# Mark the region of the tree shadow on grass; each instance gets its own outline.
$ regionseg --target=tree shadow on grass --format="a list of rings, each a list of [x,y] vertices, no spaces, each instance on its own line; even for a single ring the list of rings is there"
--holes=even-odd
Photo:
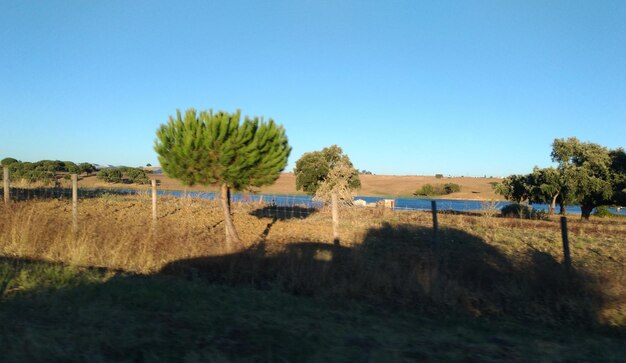
[[[326,242],[308,241],[257,244],[237,253],[218,256],[208,256],[179,260],[168,264],[157,274],[181,276],[193,280],[197,279],[220,284],[253,286],[263,289],[276,289],[294,294],[350,301],[359,301],[384,307],[478,316],[515,318],[522,321],[529,320],[555,325],[568,324],[589,327],[601,326],[597,315],[609,301],[598,279],[575,263],[569,272],[552,255],[531,249],[513,259],[474,235],[452,228],[445,228],[440,231],[440,240],[433,244],[431,229],[402,224],[396,225],[385,224],[381,227],[368,230],[361,243],[351,246],[341,246]],[[8,258],[0,258],[1,263]]]
[[[298,206],[283,206],[269,205],[264,207],[253,210],[249,214],[260,219],[265,218],[271,218],[271,220],[266,227],[260,236],[260,244],[257,248],[263,247],[272,228],[278,220],[284,221],[294,219],[302,219],[307,218],[318,211],[318,209],[314,208]]]
[[[274,360],[302,361],[316,355],[317,345],[302,340],[299,332],[281,328],[291,317],[281,312],[283,307],[299,302],[279,293],[264,294],[245,288],[231,288],[195,282],[189,282],[170,276],[143,276],[101,269],[73,267],[41,261],[0,257],[0,362],[44,362],[49,361],[68,362],[135,362],[230,361],[244,359],[253,361]],[[275,322],[271,314],[277,314]],[[264,315],[255,317],[260,312]]]
[[[296,242],[260,249],[255,246],[240,252],[222,256],[208,256],[172,262],[153,276],[142,276],[99,268],[73,268],[41,261],[0,257],[0,337],[4,345],[2,361],[91,361],[136,361],[283,360],[292,361],[315,360],[324,352],[354,344],[358,353],[378,349],[382,337],[370,338],[380,322],[370,323],[368,315],[398,309],[441,313],[436,318],[456,314],[541,322],[560,327],[571,325],[584,328],[597,327],[596,314],[604,300],[592,277],[581,270],[574,270],[568,275],[561,264],[548,254],[530,249],[521,260],[512,260],[476,236],[454,229],[441,229],[441,240],[433,247],[431,229],[407,225],[384,225],[380,228],[370,229],[360,244],[351,247],[313,241]],[[501,361],[520,358],[521,345],[529,345],[535,357],[543,357],[542,346],[534,347],[535,338],[576,349],[576,338],[567,343],[545,339],[545,330],[511,331],[508,324],[497,325],[488,333],[462,319],[463,324],[434,332],[450,336],[446,350],[488,349],[489,342],[478,345],[474,337],[462,348],[455,347],[461,333],[494,335],[493,339],[509,355],[499,356]],[[399,347],[407,352],[423,342],[436,343],[438,339],[408,330],[412,340]],[[281,293],[277,289],[296,295],[330,298],[340,309],[320,309],[317,300],[297,299]],[[360,310],[352,314],[353,302],[363,302],[383,309]],[[614,349],[620,346],[619,339],[606,334],[601,341]],[[340,355],[333,358],[347,361],[364,360],[362,355],[347,357]],[[400,343],[395,341],[383,353],[397,352]],[[345,338],[347,342],[322,340],[327,335]],[[418,332],[424,323],[417,320],[408,323]],[[509,342],[517,334],[531,336],[523,341]],[[387,329],[406,330],[407,321]],[[350,335],[333,334],[339,327],[350,331]],[[436,330],[441,325],[438,319],[426,325]],[[624,334],[623,328],[610,333]]]
[[[460,230],[448,228],[441,231],[442,238],[433,246],[431,229],[409,225],[395,225],[385,224],[381,228],[369,229],[361,244],[350,247],[340,246],[322,242],[296,242],[275,246],[257,245],[238,253],[222,256],[211,256],[175,261],[164,267],[160,272],[230,284],[250,284],[262,288],[276,288],[296,294],[363,301],[383,306],[463,314],[474,316],[507,317],[558,325],[563,324],[599,326],[597,315],[605,301],[600,287],[592,276],[581,269],[572,269],[568,272],[550,255],[532,249],[513,260],[479,238]]]
[[[249,214],[258,218],[271,218],[275,220],[281,220],[283,221],[293,219],[302,219],[307,218],[312,215],[318,212],[318,209],[314,208],[298,206],[279,206],[271,205],[260,208],[253,210]]]

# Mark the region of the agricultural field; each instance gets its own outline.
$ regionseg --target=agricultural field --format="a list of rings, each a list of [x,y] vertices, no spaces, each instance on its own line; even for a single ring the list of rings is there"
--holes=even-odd
[[[71,201],[60,199],[27,201],[0,206],[0,349],[6,361],[77,360],[104,361],[405,361],[620,361],[626,354],[623,342],[626,325],[626,220],[622,218],[594,218],[587,222],[571,216],[569,223],[572,270],[564,269],[558,220],[526,220],[462,214],[439,214],[439,238],[433,239],[431,214],[424,212],[393,212],[382,209],[349,208],[341,211],[341,242],[333,244],[330,211],[295,207],[283,208],[257,204],[235,204],[234,220],[245,246],[241,251],[225,251],[223,215],[216,202],[186,198],[159,198],[157,224],[153,226],[149,196],[106,195],[79,201],[78,228],[72,228]]]

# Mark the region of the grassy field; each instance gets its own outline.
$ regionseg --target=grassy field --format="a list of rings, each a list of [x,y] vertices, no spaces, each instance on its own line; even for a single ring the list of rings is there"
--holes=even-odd
[[[160,362],[283,361],[295,362],[320,361],[343,362],[419,362],[423,361],[470,362],[577,362],[620,361],[626,353],[622,340],[617,336],[574,329],[560,329],[526,324],[507,319],[491,320],[421,314],[410,310],[391,310],[357,302],[341,303],[289,294],[272,289],[261,290],[245,286],[217,285],[197,279],[192,280],[162,275],[143,276],[103,270],[68,267],[48,263],[2,258],[0,262],[0,332],[2,361],[7,362]]]
[[[461,185],[461,191],[447,195],[441,198],[472,200],[499,200],[503,198],[494,193],[490,183],[501,181],[497,178],[479,178],[459,177],[438,179],[433,176],[400,176],[378,175],[361,175],[362,188],[358,191],[358,195],[373,196],[406,197],[412,196],[414,192],[425,184],[436,184],[455,183]],[[295,175],[291,173],[283,173],[273,185],[261,188],[257,191],[267,194],[304,194],[296,190]],[[128,185],[107,184],[98,180],[93,175],[82,179],[78,184],[82,187],[128,187]],[[163,175],[158,175],[161,189],[176,190],[184,190],[185,188],[180,182]],[[189,191],[219,191],[218,187],[195,186],[187,189]],[[138,188],[147,188],[147,186],[140,187]]]
[[[108,195],[79,201],[79,230],[72,231],[70,202],[66,200],[28,201],[0,207],[0,350],[4,361],[323,361],[620,361],[626,354],[623,341],[626,330],[626,221],[622,219],[569,220],[573,267],[569,274],[563,269],[559,225],[556,220],[535,221],[454,214],[440,214],[441,238],[433,245],[430,214],[420,212],[398,213],[377,209],[342,210],[340,245],[333,244],[329,212],[304,209],[282,210],[248,204],[236,205],[234,218],[246,247],[232,254],[224,250],[221,212],[212,201],[160,198],[158,227],[152,233],[149,197]]]

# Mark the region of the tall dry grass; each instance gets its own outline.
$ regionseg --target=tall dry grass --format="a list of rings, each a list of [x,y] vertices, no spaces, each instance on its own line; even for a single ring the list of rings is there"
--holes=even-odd
[[[451,214],[439,214],[439,240],[433,244],[430,214],[425,212],[393,212],[377,209],[346,209],[341,214],[341,245],[333,245],[329,211],[312,211],[304,209],[280,210],[249,204],[236,205],[234,219],[245,246],[244,250],[235,252],[224,251],[222,213],[215,202],[181,198],[160,198],[158,226],[153,230],[149,196],[108,196],[79,201],[78,231],[72,229],[71,202],[67,200],[45,200],[22,202],[0,207],[0,255],[126,270],[139,273],[178,273],[192,278],[199,276],[220,282],[253,284],[265,288],[279,288],[299,294],[363,300],[378,304],[466,313],[476,316],[512,316],[555,324],[565,322],[572,324],[626,326],[626,222],[622,219],[599,219],[588,222],[572,220],[569,227],[574,271],[567,275],[562,265],[560,230],[558,220],[534,221]]]

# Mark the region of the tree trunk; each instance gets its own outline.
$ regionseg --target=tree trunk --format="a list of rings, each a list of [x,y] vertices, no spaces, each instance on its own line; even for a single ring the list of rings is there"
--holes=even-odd
[[[560,208],[560,215],[565,216],[566,214],[566,208],[564,202],[561,201],[559,204]]]
[[[554,215],[556,208],[556,201],[558,197],[559,193],[558,193],[552,197],[552,199],[551,203],[549,207],[549,214],[550,216]]]
[[[332,192],[331,195],[331,211],[332,215],[333,235],[333,241],[335,244],[339,244],[340,240],[339,235],[339,224],[338,201],[337,192]]]
[[[240,248],[242,244],[234,225],[231,214],[230,197],[230,188],[226,184],[222,184],[221,187],[220,201],[221,203],[224,215],[225,230],[226,240],[226,248],[229,252]]]
[[[581,204],[581,219],[589,220],[591,212],[593,211],[594,206],[590,205]]]

